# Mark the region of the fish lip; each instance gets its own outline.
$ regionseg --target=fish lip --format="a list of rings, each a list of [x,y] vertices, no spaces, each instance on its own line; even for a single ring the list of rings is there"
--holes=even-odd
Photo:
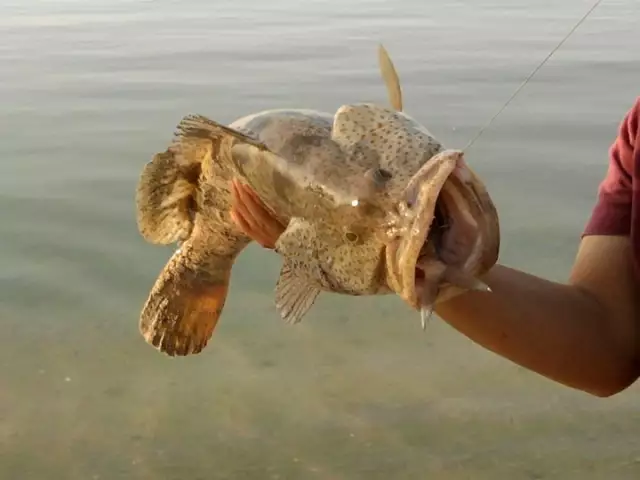
[[[419,308],[420,301],[417,294],[417,289],[416,268],[418,261],[423,255],[425,248],[430,246],[428,239],[436,212],[437,200],[462,156],[460,151],[442,151],[429,161],[436,162],[434,173],[425,174],[419,177],[420,171],[410,181],[406,189],[403,201],[399,206],[405,206],[407,211],[399,210],[399,232],[388,245],[386,253],[389,285],[405,302],[414,308]],[[429,186],[427,195],[420,198],[420,187],[425,184]],[[452,164],[449,154],[453,154],[456,161]]]
[[[429,225],[424,234],[414,238],[413,241],[422,243],[417,255],[413,255],[410,261],[412,266],[413,276],[404,280],[404,289],[405,301],[413,308],[417,310],[421,308],[421,295],[423,290],[428,287],[428,282],[436,280],[425,275],[425,270],[422,266],[434,261],[440,261],[440,256],[438,250],[438,241],[436,237],[440,228],[447,228],[437,224],[438,217],[443,216],[446,222],[447,215],[445,202],[439,199],[436,203],[434,214],[430,221]],[[449,179],[453,173],[452,173],[438,190],[438,197],[446,187],[448,187]],[[411,228],[415,228],[414,224]]]
[[[476,276],[484,273],[496,263],[499,251],[499,223],[495,207],[483,183],[462,159],[440,185],[431,186],[437,191],[437,199],[433,216],[421,219],[420,211],[415,212],[416,217],[392,247],[387,260],[393,262],[411,262],[413,274],[410,279],[406,276],[389,284],[398,293],[405,302],[415,309],[422,308],[421,291],[439,279],[431,277],[425,279],[423,275],[425,269],[437,272],[444,272],[445,264],[440,252],[444,247],[443,238],[437,235],[446,231],[446,225],[456,221],[458,210],[452,204],[456,202],[451,199],[451,195],[442,195],[444,191],[457,194],[459,202],[461,196],[466,214],[470,215],[476,225],[475,240],[480,250],[479,255],[471,256],[463,259],[462,268],[470,274]],[[438,286],[444,297],[451,298],[453,290],[458,290],[455,294],[463,292],[444,283]],[[434,264],[429,262],[439,262],[443,268],[433,269]],[[422,220],[428,224],[426,229],[424,225],[415,225]],[[400,266],[395,265],[396,272],[401,271]],[[420,209],[425,206],[415,205],[413,207]],[[420,242],[420,249],[416,248],[416,242]],[[415,234],[424,229],[419,236]],[[440,302],[441,295],[437,294]]]
[[[464,198],[470,214],[477,224],[477,236],[481,243],[481,256],[475,262],[469,263],[466,258],[464,268],[471,274],[476,276],[485,274],[497,262],[500,248],[500,226],[497,210],[484,184],[477,175],[468,165],[464,164],[463,168],[457,169],[451,177],[452,187],[457,189]]]

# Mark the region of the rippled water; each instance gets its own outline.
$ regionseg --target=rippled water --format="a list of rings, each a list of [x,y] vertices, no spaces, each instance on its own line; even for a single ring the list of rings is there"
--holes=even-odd
[[[394,298],[356,299],[324,295],[301,325],[286,328],[275,314],[271,297],[280,261],[274,255],[252,246],[239,258],[223,320],[204,354],[171,360],[146,345],[136,329],[139,309],[171,250],[145,244],[136,231],[132,196],[140,169],[154,152],[164,149],[181,115],[195,111],[225,122],[259,109],[288,106],[333,110],[347,101],[387,101],[376,65],[376,43],[384,41],[401,73],[408,111],[423,122],[447,145],[461,148],[587,10],[591,1],[459,0],[252,1],[4,0],[0,5],[0,207],[2,214],[0,313],[4,332],[0,340],[0,479],[273,479],[308,478],[567,479],[638,478],[640,467],[638,432],[640,395],[637,387],[611,400],[597,400],[548,382],[483,350],[437,321],[422,335],[416,315]],[[607,150],[622,116],[640,92],[640,4],[635,0],[604,1],[472,148],[468,158],[492,191],[503,222],[502,262],[557,279],[565,277],[606,165]]]

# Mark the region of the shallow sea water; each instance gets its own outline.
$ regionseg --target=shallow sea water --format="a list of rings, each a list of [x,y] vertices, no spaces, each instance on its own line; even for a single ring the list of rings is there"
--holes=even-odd
[[[0,200],[2,223],[0,311],[4,333],[0,338],[0,478],[61,480],[172,479],[548,479],[631,479],[640,476],[639,387],[603,401],[557,386],[480,348],[436,319],[423,335],[416,315],[392,297],[357,299],[323,295],[303,323],[293,328],[283,325],[274,311],[272,293],[280,262],[274,255],[251,245],[238,261],[224,316],[209,347],[199,356],[170,360],[145,344],[137,329],[137,314],[171,250],[146,244],[135,230],[133,194],[140,169],[153,153],[164,149],[182,115],[197,112],[224,122],[267,107],[305,107],[332,111],[347,101],[387,101],[376,63],[377,43],[385,43],[401,75],[407,109],[449,147],[463,147],[592,4],[588,1],[467,0],[440,2],[434,0],[260,1],[6,0],[0,3]],[[501,214],[503,237],[501,262],[555,279],[566,278],[582,228],[591,209],[619,121],[640,91],[640,6],[636,0],[605,0],[468,152],[468,161],[486,182]]]

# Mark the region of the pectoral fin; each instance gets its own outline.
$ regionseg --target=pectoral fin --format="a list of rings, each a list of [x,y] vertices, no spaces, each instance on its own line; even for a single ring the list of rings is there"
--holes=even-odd
[[[162,352],[172,356],[182,356],[199,353],[207,344],[218,322],[226,301],[234,257],[230,255],[224,256],[209,254],[205,257],[200,254],[195,262],[192,243],[188,242],[175,253],[163,269],[151,291],[140,317],[139,328],[146,341]]]
[[[300,322],[314,303],[321,290],[304,278],[296,274],[289,263],[285,260],[276,287],[276,307],[282,318],[288,324],[296,324]]]

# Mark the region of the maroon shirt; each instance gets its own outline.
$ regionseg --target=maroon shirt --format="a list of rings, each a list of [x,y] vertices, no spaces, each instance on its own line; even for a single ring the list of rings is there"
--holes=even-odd
[[[610,148],[609,166],[607,174],[599,186],[597,202],[590,219],[585,228],[584,235],[630,236],[633,247],[635,262],[638,272],[640,272],[640,96],[633,106],[627,113],[620,125],[617,138]]]

